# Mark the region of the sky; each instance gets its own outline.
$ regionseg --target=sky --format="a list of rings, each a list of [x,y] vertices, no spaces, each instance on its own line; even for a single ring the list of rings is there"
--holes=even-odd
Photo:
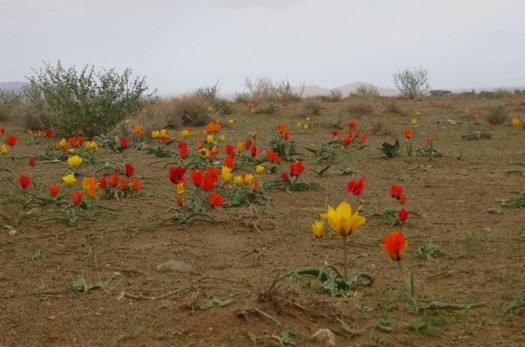
[[[432,89],[525,87],[525,1],[521,0],[189,0],[0,0],[0,82],[25,81],[47,63],[54,65],[59,61],[66,67],[75,67],[79,70],[91,64],[98,70],[114,68],[119,73],[130,67],[135,77],[145,76],[149,87],[160,95],[187,92],[217,83],[222,92],[246,92],[245,79],[269,78],[276,84],[286,81],[293,85],[318,85],[329,89],[360,81],[386,88],[394,88],[393,74],[406,69],[425,69]]]

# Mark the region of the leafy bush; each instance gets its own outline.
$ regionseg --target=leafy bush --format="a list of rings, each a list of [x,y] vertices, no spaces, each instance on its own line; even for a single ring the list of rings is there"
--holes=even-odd
[[[31,115],[39,121],[42,125],[71,134],[79,130],[84,131],[88,136],[101,134],[109,130],[124,119],[133,116],[141,107],[145,93],[148,89],[144,76],[131,79],[132,69],[126,69],[121,75],[113,69],[96,72],[94,66],[85,66],[79,74],[75,67],[64,68],[59,60],[56,66],[52,66],[48,63],[44,63],[44,67],[37,71],[33,69],[35,75],[29,78],[30,85],[26,90],[26,94],[31,103],[35,106],[35,114]]]
[[[170,125],[175,127],[179,124],[186,126],[202,126],[208,123],[211,119],[209,115],[208,110],[210,103],[206,100],[200,97],[194,96],[187,97],[182,97],[174,102],[173,110],[171,113]]]
[[[251,101],[251,97],[250,93],[246,92],[236,92],[234,96],[234,102],[239,103],[247,103]]]
[[[507,110],[505,106],[501,105],[497,106],[493,106],[489,108],[489,112],[486,117],[486,121],[491,124],[496,125],[507,123],[509,118]]]
[[[218,86],[218,80],[217,83],[213,86],[207,86],[199,88],[192,93],[193,95],[210,101],[215,100],[220,89]]]
[[[283,81],[275,88],[275,92],[276,94],[278,99],[282,101],[289,101],[296,102],[300,101],[304,92],[304,85],[300,86],[299,91],[294,91],[293,87],[290,85],[289,81]]]
[[[493,100],[502,99],[505,91],[501,89],[496,89],[498,90],[490,91],[482,91],[477,94],[478,98],[483,99],[491,99]]]
[[[370,84],[364,83],[360,83],[354,92],[351,93],[351,96],[366,97],[379,97],[379,93],[378,89],[374,86]]]
[[[438,89],[434,90],[430,90],[429,92],[431,96],[436,97],[444,96],[448,96],[453,93],[452,92],[448,90],[443,90]]]
[[[416,97],[425,94],[429,90],[430,86],[428,82],[428,75],[427,70],[421,68],[417,69],[413,69],[412,71],[406,69],[397,73],[393,74],[394,82],[395,86],[400,92],[402,96],[412,99]]]

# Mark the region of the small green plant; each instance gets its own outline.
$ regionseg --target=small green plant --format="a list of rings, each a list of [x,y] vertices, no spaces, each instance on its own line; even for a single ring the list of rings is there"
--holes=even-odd
[[[500,204],[502,207],[511,208],[521,208],[525,207],[525,192],[522,192],[515,197],[503,200]]]
[[[416,253],[420,256],[425,260],[430,261],[435,261],[435,258],[446,255],[448,254],[442,250],[437,244],[430,242],[429,242],[425,244],[421,246],[420,246],[416,249]]]
[[[233,301],[229,299],[222,299],[218,297],[214,296],[209,298],[201,304],[199,305],[199,309],[206,311],[214,307],[222,307],[227,305],[231,303]]]
[[[525,290],[522,290],[507,308],[504,313],[505,314],[511,313],[515,315],[521,315],[522,312],[525,307]]]
[[[388,157],[393,157],[398,155],[400,148],[400,144],[399,142],[396,138],[393,143],[383,142],[381,145],[380,149],[382,153]]]
[[[501,105],[497,105],[499,106],[494,106],[489,108],[489,112],[485,118],[487,122],[493,125],[499,125],[507,123],[509,119],[508,112],[505,106]]]
[[[369,274],[365,272],[354,272],[346,276],[340,272],[339,272],[337,268],[331,265],[326,264],[320,268],[300,268],[285,274],[281,276],[278,280],[279,281],[289,278],[298,278],[301,276],[305,276],[315,278],[321,282],[324,288],[331,296],[338,297],[347,297],[351,295],[351,292],[356,285],[371,286],[375,279]]]
[[[477,131],[475,132],[470,132],[461,136],[462,139],[469,141],[475,140],[490,139],[492,138],[492,135],[490,133]]]

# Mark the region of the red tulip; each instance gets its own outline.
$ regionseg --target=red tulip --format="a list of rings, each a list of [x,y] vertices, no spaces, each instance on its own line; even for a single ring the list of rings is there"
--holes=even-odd
[[[83,196],[82,192],[78,191],[74,191],[73,193],[72,191],[71,197],[73,204],[77,205],[81,203],[82,201]]]
[[[299,160],[294,163],[291,163],[290,166],[290,175],[293,176],[298,176],[304,171],[304,167],[302,163],[303,162]]]
[[[347,183],[347,192],[351,193],[355,195],[360,195],[362,192],[366,178],[364,176],[360,176],[359,180],[352,180]]]
[[[57,184],[53,184],[49,186],[49,192],[51,197],[55,197],[59,194],[60,190],[60,186],[56,185]]]
[[[209,197],[209,200],[210,206],[215,207],[217,207],[223,205],[224,201],[224,197],[220,195],[215,192],[212,192]]]
[[[126,136],[122,136],[120,139],[120,149],[123,150],[127,149],[128,147],[128,140]]]
[[[186,169],[182,167],[178,166],[173,166],[169,168],[169,172],[168,173],[169,179],[172,183],[177,184],[184,180],[183,177],[186,171]]]
[[[20,185],[23,189],[25,189],[30,185],[31,181],[31,177],[29,176],[24,175],[20,175],[18,179],[18,181]]]
[[[37,162],[36,158],[31,156],[31,157],[28,158],[28,162],[29,166],[33,167],[35,166]]]
[[[135,174],[135,169],[133,165],[129,163],[126,163],[124,172],[125,176],[129,177]]]
[[[404,209],[399,210],[398,213],[398,217],[401,222],[405,222],[407,219],[409,214],[407,210],[403,208]]]
[[[8,135],[5,139],[5,143],[11,147],[13,147],[16,143],[18,139],[16,135]]]

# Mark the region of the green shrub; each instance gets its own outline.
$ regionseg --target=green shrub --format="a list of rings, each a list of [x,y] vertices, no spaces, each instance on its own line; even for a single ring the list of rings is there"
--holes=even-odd
[[[437,89],[435,90],[429,90],[430,96],[434,97],[447,96],[448,96],[452,94],[452,92],[448,90],[443,90]]]
[[[302,85],[299,89],[299,91],[294,91],[293,87],[290,85],[289,81],[282,81],[279,86],[276,87],[275,91],[278,99],[282,101],[287,101],[296,102],[300,101],[304,92],[304,85]]]
[[[374,97],[379,97],[379,93],[378,89],[374,86],[370,84],[364,83],[360,83],[354,92],[351,93],[350,96],[365,97],[369,97],[367,98]]]
[[[197,96],[188,96],[175,100],[172,111],[169,116],[169,124],[175,127],[181,124],[184,126],[202,126],[208,123],[211,119],[208,110],[210,103],[206,100]]]
[[[491,124],[496,125],[507,123],[509,119],[508,113],[506,107],[502,105],[497,105],[499,106],[493,106],[489,108],[489,112],[486,117],[486,121]]]
[[[217,83],[213,86],[207,86],[199,88],[192,93],[195,96],[211,101],[215,100],[220,89],[218,86],[218,80]]]
[[[483,99],[490,99],[494,100],[501,99],[503,98],[504,90],[496,90],[492,91],[482,91],[477,94],[478,98]]]
[[[71,134],[81,129],[89,136],[103,134],[125,119],[134,115],[140,110],[144,97],[149,95],[143,95],[148,89],[144,77],[131,79],[132,69],[126,69],[121,75],[113,69],[96,72],[93,66],[86,66],[79,72],[73,67],[67,69],[58,61],[56,67],[44,62],[44,67],[37,71],[33,69],[35,75],[29,78],[30,85],[26,90],[27,97],[34,106],[35,114],[29,115],[35,118],[46,127],[52,127],[56,130]]]

